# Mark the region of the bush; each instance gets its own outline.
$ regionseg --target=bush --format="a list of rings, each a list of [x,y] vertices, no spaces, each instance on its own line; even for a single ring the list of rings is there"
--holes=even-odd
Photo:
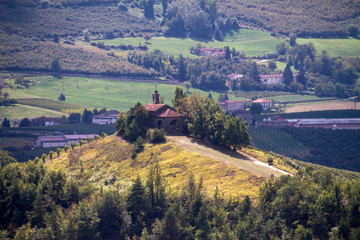
[[[160,128],[162,129],[155,128],[157,129],[152,130],[150,129],[148,133],[149,139],[150,142],[152,143],[161,142],[165,142],[166,140],[166,135],[164,129]]]
[[[137,154],[143,151],[144,149],[144,140],[141,136],[139,137],[138,137],[136,141],[134,143],[134,147],[132,151],[132,155],[131,158],[136,158]]]
[[[273,159],[270,155],[267,160],[267,161],[269,165],[273,165]]]
[[[118,9],[122,11],[127,12],[128,11],[128,7],[127,9],[126,5],[123,4],[119,4]]]

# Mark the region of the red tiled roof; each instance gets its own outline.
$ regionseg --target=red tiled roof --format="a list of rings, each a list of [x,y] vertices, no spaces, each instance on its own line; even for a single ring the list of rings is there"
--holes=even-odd
[[[144,106],[147,111],[155,111],[166,105],[167,104],[147,104]]]
[[[266,102],[270,103],[273,102],[264,98],[262,98],[252,101],[254,103],[265,103]]]
[[[224,102],[229,103],[245,103],[245,101],[241,100],[227,100]]]
[[[181,114],[174,110],[170,108],[167,109],[163,112],[156,117],[186,117],[182,114]]]

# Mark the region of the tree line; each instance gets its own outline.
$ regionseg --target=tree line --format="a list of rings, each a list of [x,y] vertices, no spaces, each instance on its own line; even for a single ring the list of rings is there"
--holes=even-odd
[[[162,170],[156,162],[150,166],[147,175],[143,178],[136,176],[127,191],[107,190],[80,179],[68,178],[63,171],[48,170],[40,160],[18,163],[1,150],[0,155],[0,236],[4,239],[104,239],[140,239],[144,240],[167,239],[293,239],[358,239],[360,235],[360,212],[359,207],[360,181],[356,179],[347,179],[334,175],[327,170],[315,170],[311,167],[301,168],[295,176],[272,177],[260,188],[258,198],[255,202],[247,196],[240,199],[229,196],[223,197],[219,188],[215,188],[213,193],[207,193],[203,190],[201,177],[196,177],[190,172],[186,183],[176,192],[170,191],[166,183]]]

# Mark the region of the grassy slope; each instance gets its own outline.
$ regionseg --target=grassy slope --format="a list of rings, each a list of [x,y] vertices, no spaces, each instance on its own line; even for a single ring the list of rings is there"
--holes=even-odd
[[[173,99],[176,85],[170,84],[163,84],[147,82],[136,82],[120,81],[88,78],[66,77],[60,79],[56,79],[52,77],[37,77],[31,79],[40,83],[27,89],[18,90],[16,91],[43,98],[56,99],[61,91],[66,95],[66,102],[83,106],[89,108],[100,108],[105,107],[108,109],[113,109],[127,111],[138,101],[144,104],[151,103],[152,99],[152,94],[155,88],[156,87],[160,94],[163,96],[166,103],[171,105],[171,100]],[[193,91],[202,95],[207,96],[209,93],[196,89],[189,89],[190,93]],[[216,99],[218,98],[218,93],[212,92],[212,96]],[[75,87],[78,79],[79,88]]]
[[[150,40],[148,46],[150,50],[160,49],[162,51],[168,54],[176,56],[182,54],[186,57],[196,57],[190,53],[190,47],[200,43],[204,46],[223,48],[225,46],[233,47],[238,51],[244,51],[247,56],[260,56],[270,52],[274,52],[277,44],[282,41],[266,33],[258,30],[242,29],[238,32],[235,32],[231,35],[226,35],[224,42],[216,41],[206,41],[194,39],[164,38],[166,37],[155,37]],[[124,44],[128,45],[130,44],[136,46],[140,43],[145,45],[145,40],[139,36],[134,38],[119,38],[112,40],[106,40],[103,42],[107,45],[117,45]]]
[[[325,50],[329,53],[329,55],[333,57],[354,58],[360,57],[360,40],[358,39],[351,38],[347,39],[321,39],[311,38],[309,39],[299,38],[295,41],[300,44],[304,44],[306,43],[313,42],[318,54],[322,54],[320,53]]]
[[[138,175],[144,180],[151,165],[156,161],[158,161],[169,187],[173,190],[179,190],[178,188],[184,185],[191,170],[197,178],[202,177],[205,190],[212,195],[217,185],[222,192],[226,196],[242,197],[248,195],[254,199],[260,185],[265,182],[266,178],[262,176],[245,171],[230,164],[227,164],[196,153],[185,150],[171,143],[159,144],[154,145],[150,144],[146,144],[144,152],[140,153],[134,161],[130,158],[132,149],[132,145],[122,141],[121,139],[115,136],[108,137],[91,143],[82,147],[78,147],[47,163],[47,167],[54,169],[64,169],[71,177],[85,179],[100,186],[100,185],[121,190],[128,188],[132,180]]]
[[[0,106],[0,118],[17,119],[21,119],[25,117],[29,118],[29,119],[43,116],[52,117],[60,117],[67,114],[61,112],[48,109],[41,108],[30,106],[18,104],[15,106],[10,106],[8,107]]]

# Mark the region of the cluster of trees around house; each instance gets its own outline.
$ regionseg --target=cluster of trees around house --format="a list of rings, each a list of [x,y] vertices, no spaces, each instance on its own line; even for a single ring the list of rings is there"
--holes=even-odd
[[[246,195],[243,201],[232,197],[222,198],[221,189],[215,188],[213,194],[204,192],[201,177],[197,179],[190,172],[187,183],[177,193],[169,191],[158,163],[152,165],[145,179],[136,178],[127,191],[105,190],[79,178],[68,178],[64,172],[51,170],[45,167],[41,160],[29,161],[25,163],[18,163],[1,150],[0,155],[0,235],[2,239],[115,239],[140,239],[144,240],[167,239],[222,239],[226,240],[247,239],[360,239],[360,210],[359,206],[360,190],[360,183],[359,179],[349,180],[333,175],[326,170],[314,170],[310,167],[300,169],[296,176],[283,176],[276,179],[271,177],[260,189],[258,200],[254,204]]]
[[[214,100],[207,97],[203,97],[199,95],[193,94],[188,98],[181,88],[177,87],[175,91],[175,96],[173,100],[173,107],[178,111],[186,116],[186,119],[183,131],[201,139],[205,138],[227,146],[231,146],[235,150],[249,144],[250,138],[245,122],[234,117],[231,114],[225,115],[225,113]],[[120,113],[115,125],[118,132],[118,134],[131,141],[138,140],[139,137],[144,138],[146,134],[146,122],[148,118],[148,111],[138,102],[133,108],[131,108],[128,114]]]
[[[199,138],[205,138],[227,146],[231,146],[234,150],[243,146],[249,145],[250,137],[248,133],[248,129],[244,121],[240,120],[230,114],[226,115],[225,113],[214,100],[207,97],[203,97],[196,94],[192,94],[188,98],[181,88],[176,88],[175,95],[173,102],[173,107],[186,116],[187,116],[186,123],[184,131],[189,133]]]
[[[278,60],[287,62],[287,65],[284,71],[285,84],[294,90],[299,91],[305,90],[309,88],[314,88],[314,91],[317,96],[323,96],[345,98],[357,93],[349,90],[359,88],[360,86],[356,85],[359,73],[353,64],[349,63],[341,58],[330,57],[326,51],[324,51],[319,55],[317,55],[314,45],[311,43],[301,45],[296,43],[294,39],[290,47],[285,42],[277,45]],[[299,72],[295,82],[291,81],[291,65]]]

